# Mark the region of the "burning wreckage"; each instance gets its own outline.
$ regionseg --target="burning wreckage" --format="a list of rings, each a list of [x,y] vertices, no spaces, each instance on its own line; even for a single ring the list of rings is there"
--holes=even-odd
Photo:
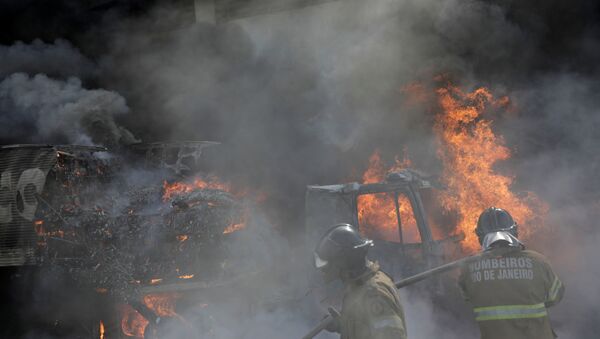
[[[132,338],[160,337],[165,325],[176,323],[190,327],[190,337],[211,337],[211,311],[192,325],[179,316],[181,311],[200,305],[214,305],[232,298],[232,287],[262,285],[245,300],[234,300],[237,309],[249,309],[303,298],[282,291],[282,284],[269,288],[255,265],[231,256],[231,239],[250,232],[241,231],[249,221],[248,194],[234,189],[210,172],[206,157],[217,144],[209,142],[131,144],[116,155],[101,147],[80,146],[18,145],[0,147],[0,267],[38,267],[67,274],[80,288],[90,290],[114,307],[86,324],[91,337]],[[360,182],[332,185],[308,186],[305,198],[306,245],[309,251],[331,224],[350,223],[377,245],[369,255],[396,279],[418,274],[474,251],[479,243],[472,233],[472,221],[483,208],[498,203],[511,209],[520,220],[536,225],[534,216],[543,214],[544,204],[531,194],[523,198],[510,191],[511,179],[493,171],[493,163],[510,157],[510,152],[494,134],[485,119],[473,121],[477,134],[461,124],[463,114],[482,113],[485,105],[472,103],[495,101],[484,88],[466,95],[455,88],[439,92],[445,111],[437,116],[436,133],[439,137],[443,168],[439,181],[413,170],[407,157],[389,169],[375,150]],[[432,280],[433,294],[449,296],[443,279]]]
[[[388,173],[381,182],[363,183],[354,182],[343,184],[307,187],[306,202],[307,216],[306,223],[308,243],[316,243],[329,226],[339,223],[348,223],[357,226],[360,232],[372,239],[376,245],[371,252],[372,258],[378,261],[385,270],[395,277],[406,277],[442,264],[450,257],[456,257],[460,251],[460,242],[465,238],[463,233],[443,238],[438,228],[432,226],[436,223],[435,213],[442,209],[433,205],[436,201],[433,196],[437,187],[429,177],[420,172],[408,168]]]
[[[68,274],[80,288],[91,290],[115,306],[116,314],[88,323],[90,338],[104,332],[110,337],[160,338],[161,328],[156,324],[182,321],[177,312],[187,306],[202,305],[223,297],[218,291],[251,281],[257,272],[240,269],[244,264],[230,260],[228,253],[228,238],[244,228],[248,215],[243,192],[236,192],[226,183],[200,170],[204,152],[218,144],[209,142],[134,144],[122,155],[112,154],[102,147],[63,145],[13,145],[0,148],[0,171],[1,175],[0,214],[0,266],[34,266]],[[461,235],[439,240],[439,231],[431,227],[431,191],[435,189],[430,179],[412,169],[389,173],[381,182],[355,183],[324,186],[308,186],[306,198],[306,227],[307,244],[315,243],[327,226],[340,222],[352,223],[378,243],[372,255],[394,276],[407,276],[441,264],[447,254],[457,250]],[[211,335],[211,323],[196,323],[190,331]],[[395,213],[380,214],[390,209]]]
[[[228,237],[245,226],[247,213],[240,193],[233,193],[229,186],[215,177],[196,173],[203,151],[218,144],[209,142],[135,144],[127,153],[127,160],[134,159],[146,172],[135,177],[150,177],[141,185],[133,183],[125,167],[125,157],[108,153],[106,148],[88,146],[16,145],[0,147],[0,266],[35,266],[67,273],[80,288],[92,289],[115,304],[119,310],[117,318],[89,324],[91,337],[111,332],[110,337],[145,337],[160,336],[160,329],[155,328],[161,317],[176,319],[175,301],[182,298],[187,291],[208,290],[237,283],[245,278],[238,266],[235,271],[230,269],[235,263],[228,261],[227,248]],[[164,180],[155,180],[158,172]],[[210,333],[210,329],[203,328],[201,332]],[[188,298],[187,303],[200,302]],[[192,176],[193,180],[183,179]]]

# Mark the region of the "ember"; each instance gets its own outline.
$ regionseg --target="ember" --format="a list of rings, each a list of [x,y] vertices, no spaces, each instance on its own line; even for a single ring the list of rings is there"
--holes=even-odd
[[[101,320],[100,322],[99,329],[99,337],[100,339],[104,339],[105,329],[104,324]]]
[[[237,231],[242,229],[246,226],[244,221],[241,223],[232,224],[226,228],[223,232],[223,234],[229,234]]]
[[[190,182],[179,182],[169,183],[164,180],[163,187],[163,201],[171,201],[175,205],[181,205],[179,198],[184,197],[189,198],[184,206],[191,207],[198,203],[194,200],[200,200],[210,207],[218,207],[223,197],[215,194],[207,193],[200,194],[202,190],[213,190],[220,191],[231,194],[236,197],[243,197],[247,193],[243,191],[234,191],[229,183],[225,183],[214,176],[208,176],[207,179],[197,178]],[[246,223],[246,213],[243,213],[242,220],[236,220],[226,227],[222,234],[229,234],[244,228]],[[183,242],[188,239],[188,235],[177,235],[178,241]],[[191,194],[198,193],[197,197]],[[212,197],[214,201],[208,200]]]
[[[122,331],[126,336],[138,338],[143,338],[145,329],[149,322],[138,312],[129,305],[123,305],[121,308],[121,327]]]
[[[176,301],[182,296],[177,293],[162,293],[160,294],[149,294],[144,296],[143,300],[146,307],[154,312],[157,316],[164,317],[170,317],[177,316],[176,310]]]
[[[180,279],[190,279],[194,277],[194,274],[189,274],[191,275],[183,275],[177,277]]]
[[[230,185],[222,182],[217,178],[213,176],[209,176],[206,180],[201,178],[196,178],[191,182],[187,183],[183,182],[179,182],[169,183],[166,181],[163,182],[163,187],[164,191],[163,196],[163,201],[167,201],[179,194],[192,192],[196,190],[203,189],[208,189],[221,190],[227,192],[231,191]]]
[[[177,293],[161,293],[159,294],[149,294],[144,296],[143,299],[144,306],[153,312],[156,316],[163,317],[180,317],[176,312],[176,301],[182,296]],[[123,334],[130,337],[143,338],[146,327],[150,322],[130,305],[123,305],[121,308],[122,319],[121,317],[121,327]]]

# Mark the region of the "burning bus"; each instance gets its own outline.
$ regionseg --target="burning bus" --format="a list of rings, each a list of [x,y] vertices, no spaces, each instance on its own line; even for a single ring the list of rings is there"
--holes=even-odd
[[[227,239],[245,227],[247,213],[243,201],[243,192],[238,192],[215,176],[201,171],[204,151],[219,144],[211,142],[166,143],[138,144],[115,154],[102,147],[69,145],[13,145],[0,147],[0,267],[32,268],[64,273],[76,284],[75,290],[95,291],[95,297],[104,299],[103,305],[111,305],[94,319],[77,320],[85,323],[85,334],[94,339],[101,333],[113,338],[143,338],[160,337],[159,319],[164,323],[178,321],[177,312],[180,307],[207,303],[209,299],[183,298],[187,292],[234,285],[244,278],[237,266],[234,274],[230,268],[236,264],[228,259]],[[203,327],[202,332],[210,334],[209,324],[194,324]],[[71,330],[57,328],[56,333],[60,336]],[[51,279],[52,274],[46,274],[44,279]]]

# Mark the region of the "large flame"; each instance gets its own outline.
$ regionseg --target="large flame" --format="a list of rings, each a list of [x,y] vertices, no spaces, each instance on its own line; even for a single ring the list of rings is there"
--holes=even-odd
[[[497,173],[494,168],[497,163],[510,158],[511,152],[505,145],[503,138],[492,131],[492,121],[481,116],[490,108],[502,109],[507,107],[509,101],[507,97],[496,99],[487,88],[480,88],[466,94],[457,87],[449,85],[436,91],[442,111],[436,117],[434,129],[439,141],[438,155],[443,164],[442,180],[447,187],[446,193],[441,195],[441,204],[446,210],[456,212],[458,216],[457,232],[464,232],[466,237],[462,247],[469,252],[479,248],[479,243],[474,231],[479,214],[487,207],[496,206],[508,210],[516,221],[525,226],[519,230],[525,237],[542,224],[543,217],[547,210],[546,205],[531,192],[521,197],[510,190],[514,177]]]
[[[438,140],[438,155],[443,165],[441,180],[447,189],[434,196],[445,213],[456,215],[457,219],[455,233],[462,233],[466,236],[461,245],[466,252],[472,252],[480,248],[479,242],[474,232],[479,214],[490,206],[500,207],[509,211],[517,222],[525,226],[520,228],[520,235],[525,239],[537,228],[542,227],[544,217],[547,213],[547,205],[534,194],[529,192],[519,195],[510,190],[515,178],[498,172],[493,168],[498,162],[509,159],[511,154],[502,137],[495,134],[492,129],[492,121],[483,117],[490,109],[503,110],[510,108],[510,101],[508,97],[495,98],[488,89],[482,88],[466,93],[451,85],[438,89],[434,95],[428,93],[424,86],[411,85],[404,89],[409,96],[408,105],[426,104],[436,97],[440,110],[435,119],[434,132]],[[393,197],[389,194],[372,194],[360,196],[358,200],[359,222],[365,235],[397,242],[399,238]],[[410,166],[410,160],[398,161],[390,170],[386,169],[377,150],[369,159],[369,167],[363,175],[363,183],[383,182],[386,173]],[[410,203],[406,197],[400,196],[400,211],[405,243],[419,241],[416,223]]]
[[[400,242],[400,235],[393,193],[382,193],[376,194],[359,195],[358,199],[358,215],[361,232],[367,237],[375,239],[381,239],[396,242]],[[385,165],[381,159],[380,153],[376,150],[369,159],[369,166],[363,175],[362,180],[364,184],[383,182],[387,173],[400,170],[411,165],[410,160],[405,156],[402,160],[396,159],[395,163],[390,170],[386,170]],[[409,199],[404,195],[400,194],[398,200],[403,233],[403,243],[419,242],[419,235],[417,225]]]

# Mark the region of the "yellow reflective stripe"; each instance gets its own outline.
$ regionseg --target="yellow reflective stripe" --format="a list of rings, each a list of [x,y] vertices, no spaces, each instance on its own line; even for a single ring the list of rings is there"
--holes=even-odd
[[[556,277],[555,278],[553,284],[549,292],[549,301],[555,301],[558,295],[558,291],[559,292],[562,285],[561,281]]]
[[[499,310],[516,309],[514,308],[523,309],[533,309],[543,307],[545,307],[543,302],[538,304],[526,305],[507,305],[493,306],[474,308],[475,312],[491,310]]]
[[[543,311],[543,312],[534,313],[530,314],[524,314],[518,315],[520,314],[508,315],[498,315],[482,316],[476,317],[476,321],[502,320],[519,319],[526,319],[541,318],[547,316],[547,311]]]
[[[512,305],[492,306],[476,308],[474,310],[477,321],[496,320],[514,319],[535,318],[545,317],[547,313],[544,302],[539,304],[529,305]]]

